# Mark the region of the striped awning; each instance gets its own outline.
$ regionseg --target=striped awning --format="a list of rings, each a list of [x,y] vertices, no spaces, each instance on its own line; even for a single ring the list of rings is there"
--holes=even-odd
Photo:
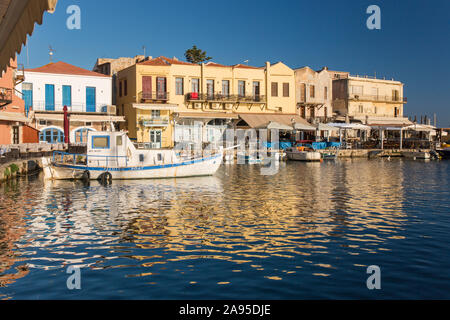
[[[0,0],[0,73],[6,70],[6,68],[10,65],[11,59],[15,59],[16,53],[21,53],[22,45],[26,44],[27,35],[31,35],[34,29],[35,23],[42,24],[44,11],[47,11],[51,13],[54,12],[58,0]]]

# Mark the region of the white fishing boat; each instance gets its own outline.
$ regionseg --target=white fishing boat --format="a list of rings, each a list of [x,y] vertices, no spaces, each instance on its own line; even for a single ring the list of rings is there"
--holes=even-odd
[[[125,132],[88,132],[87,154],[71,154],[63,152],[55,152],[52,159],[42,158],[45,179],[58,180],[112,180],[166,178],[202,176],[214,175],[222,163],[223,155],[223,149],[210,155],[201,157],[180,157],[174,149],[155,149],[149,150],[137,149]]]
[[[289,160],[300,161],[305,161],[310,162],[321,161],[321,154],[318,152],[302,147],[290,147],[292,148],[287,148],[285,152],[286,152],[287,157]]]
[[[406,158],[415,159],[424,159],[426,160],[431,159],[431,155],[430,152],[420,151],[404,151],[403,153],[402,151],[402,156]]]

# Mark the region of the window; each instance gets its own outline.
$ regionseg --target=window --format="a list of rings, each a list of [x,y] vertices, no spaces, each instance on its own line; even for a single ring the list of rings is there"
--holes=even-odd
[[[227,97],[228,97],[230,93],[229,88],[229,80],[223,80],[222,83],[222,94]]]
[[[48,111],[55,111],[55,95],[54,97],[55,91],[55,86],[52,84],[45,84],[45,110]]]
[[[399,101],[399,91],[397,90],[392,90],[392,95],[393,101]]]
[[[206,83],[207,89],[207,93],[208,99],[212,99],[214,96],[214,80],[209,79],[209,81],[208,79]]]
[[[300,101],[302,102],[306,102],[306,85],[305,83],[301,83],[300,86]]]
[[[42,126],[46,126],[47,125],[47,121],[45,120],[39,120],[39,125]]]
[[[311,98],[315,98],[315,87],[314,85],[310,85],[310,96]]]
[[[75,131],[75,142],[78,143],[87,143],[88,133],[89,131],[93,131],[92,129],[86,128],[81,128]]]
[[[324,87],[324,100],[328,100],[328,87]]]
[[[289,97],[289,83],[283,83],[283,97]]]
[[[64,134],[62,130],[54,128],[49,128],[41,131],[39,135],[39,140],[42,142],[46,142],[52,144],[59,143],[63,143],[64,141]]]
[[[176,95],[184,95],[184,79],[182,78],[176,78],[175,81],[175,87]]]
[[[127,80],[124,80],[124,96],[127,96],[128,95]]]
[[[241,80],[239,80],[238,83],[238,93],[239,97],[244,97],[245,95],[245,81]]]
[[[160,110],[153,110],[151,111],[152,113],[152,118],[160,118],[161,114],[160,115]]]
[[[362,95],[363,93],[363,86],[352,86],[350,87],[351,89],[351,93],[355,95]]]
[[[191,83],[192,89],[191,87],[191,92],[195,93],[199,93],[199,80],[198,78],[193,78],[195,79],[192,79]]]
[[[62,88],[62,98],[63,106],[68,106],[68,107],[72,106],[72,87],[69,85],[63,85]]]
[[[271,85],[271,93],[272,97],[278,97],[278,83],[276,82],[272,82]]]
[[[109,136],[96,136],[92,137],[92,148],[95,149],[109,149],[110,147],[110,140]]]
[[[117,136],[116,139],[116,146],[122,146],[123,144],[123,140],[122,136]]]
[[[13,144],[18,144],[20,143],[19,132],[19,127],[17,126],[13,126]]]
[[[96,88],[94,87],[86,87],[86,112],[96,112]]]
[[[260,95],[260,82],[258,81],[254,81],[253,84],[253,96],[255,100],[255,101],[259,101]]]
[[[119,97],[122,97],[123,93],[122,87],[123,89],[122,81],[119,81]]]
[[[22,87],[23,99],[25,103],[25,111],[27,117],[28,115],[28,114],[33,104],[33,84],[31,83],[23,83]]]
[[[362,105],[359,105],[359,113],[364,113],[364,109]]]

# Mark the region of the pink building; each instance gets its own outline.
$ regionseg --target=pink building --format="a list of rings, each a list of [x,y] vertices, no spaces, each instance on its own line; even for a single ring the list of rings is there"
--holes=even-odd
[[[25,102],[16,93],[14,89],[15,85],[18,82],[23,81],[23,73],[21,76],[17,71],[17,62],[15,59],[4,73],[0,76],[0,145],[4,145],[24,143],[39,143],[39,131],[29,126],[28,125],[28,120],[25,114]]]

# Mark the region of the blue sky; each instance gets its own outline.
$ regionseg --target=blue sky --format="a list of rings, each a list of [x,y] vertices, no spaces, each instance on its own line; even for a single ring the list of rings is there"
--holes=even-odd
[[[63,61],[91,70],[98,57],[134,56],[143,53],[142,46],[146,47],[147,55],[184,58],[184,52],[194,44],[208,53],[215,62],[226,64],[242,63],[248,59],[250,65],[261,66],[267,61],[273,62],[282,61],[293,68],[307,65],[318,70],[327,65],[330,69],[346,71],[356,74],[392,78],[404,82],[408,101],[404,114],[414,116],[437,113],[440,126],[450,127],[450,0],[429,1],[413,0],[381,1],[321,0],[313,1],[291,0],[268,1],[264,0],[229,0],[225,1],[207,0],[188,1],[120,0],[59,0],[55,14],[45,14],[43,25],[37,26],[28,43],[28,66],[26,49],[19,56],[19,62],[30,68],[41,66],[49,62],[48,47],[52,46],[55,51],[55,61]],[[366,28],[367,6],[377,4],[381,9],[381,30],[370,30]],[[65,10],[74,3],[81,8],[81,30],[70,30],[65,26],[68,15]]]

